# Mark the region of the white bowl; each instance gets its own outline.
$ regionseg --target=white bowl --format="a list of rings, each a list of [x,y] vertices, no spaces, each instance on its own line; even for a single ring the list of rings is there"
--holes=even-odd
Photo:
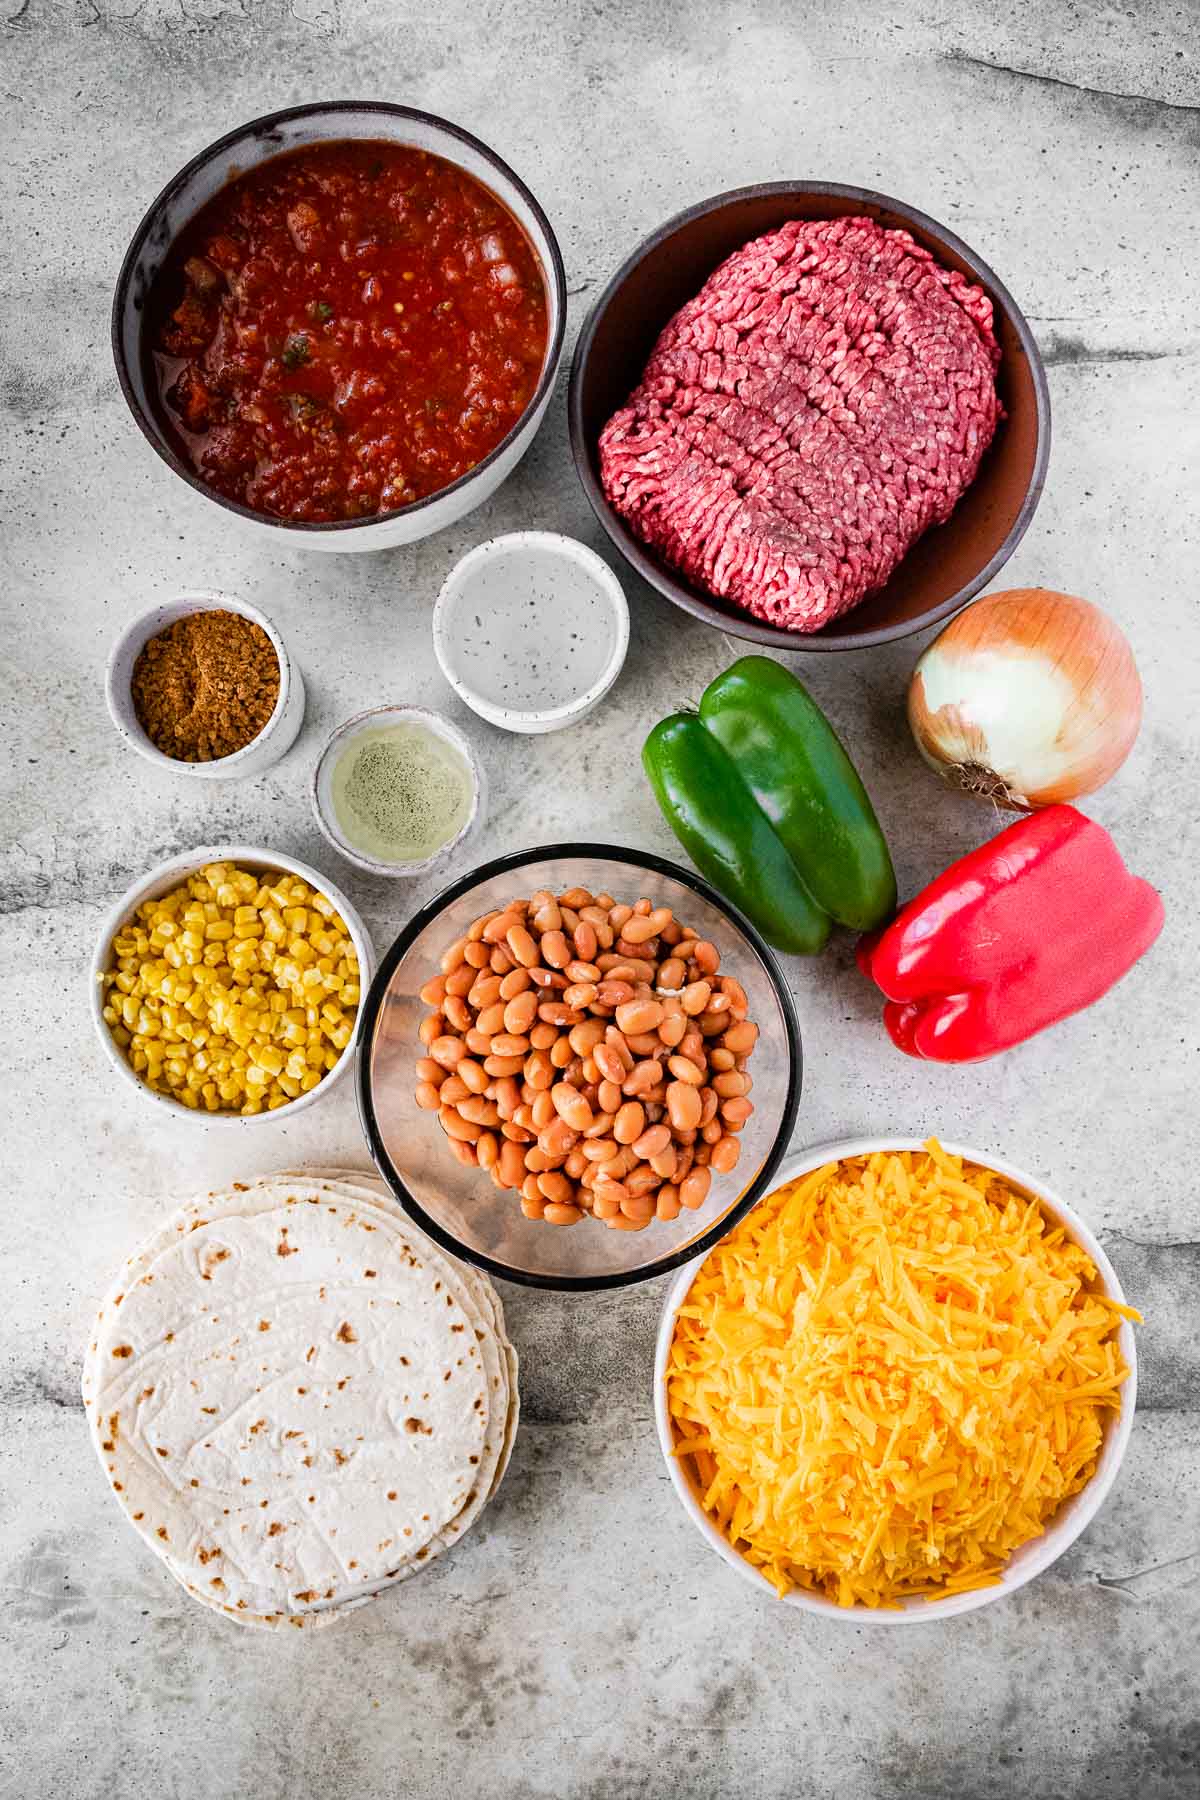
[[[485,806],[486,782],[483,769],[466,737],[448,720],[436,712],[417,706],[380,706],[355,715],[334,731],[321,753],[312,777],[310,796],[316,821],[327,840],[343,856],[365,872],[388,877],[423,875],[463,844],[480,820]],[[473,795],[469,816],[457,833],[429,857],[419,861],[399,863],[379,861],[349,843],[340,828],[332,798],[332,776],[340,754],[347,744],[364,731],[390,724],[416,723],[446,741],[465,759],[472,779]]]
[[[263,539],[324,552],[365,552],[416,542],[460,519],[487,499],[512,471],[532,442],[551,398],[563,348],[567,307],[565,271],[558,245],[546,214],[525,184],[494,151],[458,125],[422,111],[384,101],[335,101],[305,104],[254,119],[209,145],[180,170],[152,203],[129,245],[118,280],[112,310],[112,346],[120,385],[138,427],[165,462],[210,504],[220,506]],[[547,345],[538,385],[527,409],[499,445],[474,468],[442,490],[402,508],[361,519],[316,523],[289,521],[259,513],[208,488],[180,456],[160,423],[152,391],[152,376],[141,354],[141,327],[147,293],[175,237],[208,200],[234,176],[286,151],[320,141],[388,140],[428,151],[463,169],[496,195],[522,227],[540,262],[546,289]]]
[[[607,563],[588,547],[556,532],[522,531],[488,540],[464,556],[446,578],[434,610],[434,645],[442,671],[459,696],[482,717],[505,730],[544,734],[578,722],[592,712],[613,685],[623,665],[629,642],[629,612],[621,585]]]
[[[900,1608],[841,1607],[822,1596],[795,1587],[781,1600],[784,1605],[850,1624],[911,1625],[933,1623],[975,1610],[1013,1593],[1055,1562],[1091,1522],[1113,1485],[1132,1430],[1137,1388],[1136,1349],[1131,1322],[1122,1320],[1117,1341],[1130,1375],[1122,1386],[1120,1411],[1108,1422],[1096,1471],[1086,1486],[1061,1506],[1042,1535],[1019,1547],[1004,1567],[999,1584],[931,1601],[916,1596],[901,1603]],[[778,1601],[775,1588],[733,1546],[702,1509],[673,1451],[674,1438],[667,1401],[666,1372],[676,1316],[702,1265],[703,1257],[682,1270],[670,1290],[663,1311],[656,1345],[654,1407],[660,1444],[676,1494],[686,1513],[712,1550],[764,1595]],[[960,1145],[945,1143],[948,1153],[995,1172],[1036,1199],[1093,1261],[1106,1296],[1124,1304],[1123,1289],[1107,1256],[1087,1224],[1049,1188],[1006,1161]],[[923,1141],[915,1138],[860,1139],[814,1148],[785,1163],[772,1184],[773,1192],[827,1163],[881,1152],[921,1150]]]
[[[95,1030],[109,1061],[123,1079],[157,1107],[197,1123],[242,1127],[288,1118],[320,1099],[348,1072],[358,1046],[363,1012],[361,999],[352,1035],[336,1065],[315,1088],[271,1112],[248,1115],[195,1110],[149,1087],[132,1068],[113,1039],[103,1015],[104,998],[100,979],[107,970],[113,938],[141,903],[167,893],[200,868],[212,862],[232,862],[251,871],[282,871],[299,877],[328,897],[346,924],[359,958],[361,995],[364,999],[375,969],[374,949],[361,917],[341,890],[316,868],[283,854],[246,845],[203,846],[166,860],[133,885],[107,914],[99,935],[90,970],[90,1007]]]
[[[267,616],[246,602],[219,590],[196,590],[158,604],[135,618],[119,636],[110,654],[106,674],[106,699],[113,722],[128,745],[148,760],[191,779],[222,780],[259,776],[281,759],[294,743],[304,719],[305,691],[301,673],[289,656],[281,636]],[[256,737],[236,752],[213,761],[192,763],[168,756],[158,749],[138,721],[131,690],[134,667],[145,643],[182,617],[214,610],[236,613],[257,625],[267,634],[279,661],[280,691],[272,716]]]

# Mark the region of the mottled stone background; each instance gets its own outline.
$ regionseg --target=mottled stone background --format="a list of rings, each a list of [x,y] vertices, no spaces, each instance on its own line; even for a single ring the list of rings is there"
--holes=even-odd
[[[5,1800],[453,1797],[625,1800],[627,1796],[1173,1800],[1200,1792],[1200,1430],[1196,1165],[1197,441],[1200,436],[1197,12],[1194,0],[1099,6],[1034,0],[776,0],[413,5],[397,0],[0,0],[3,178],[0,291],[3,840],[4,1178],[0,1194],[0,1795]],[[314,832],[305,790],[316,748],[335,721],[372,702],[422,698],[461,718],[487,755],[494,801],[473,858],[579,831],[672,851],[632,752],[653,718],[701,689],[733,648],[627,577],[635,628],[627,670],[602,711],[554,739],[506,738],[465,715],[436,672],[428,621],[440,579],[465,548],[494,531],[533,524],[600,541],[571,468],[561,389],[532,454],[487,508],[419,548],[365,559],[269,554],[172,478],[141,441],[119,397],[108,349],[108,302],[122,250],[150,195],[197,149],[235,123],[280,104],[345,96],[405,100],[461,120],[524,173],[555,221],[570,277],[573,337],[590,297],[640,236],[690,201],[751,180],[820,175],[901,195],[952,225],[994,265],[1027,311],[1050,364],[1055,444],[1044,502],[1007,576],[1094,596],[1129,630],[1146,680],[1146,724],[1133,759],[1092,808],[1168,900],[1168,930],[1154,954],[1101,1006],[993,1065],[949,1071],[910,1064],[889,1049],[845,937],[818,964],[790,967],[805,1029],[806,1077],[798,1144],[870,1130],[938,1130],[1038,1169],[1093,1220],[1145,1314],[1141,1403],[1123,1478],[1096,1523],[1054,1571],[1000,1607],[897,1635],[811,1621],[764,1601],[704,1551],[674,1503],[651,1430],[650,1356],[662,1285],[603,1299],[504,1293],[523,1361],[524,1425],[508,1482],[476,1532],[425,1577],[329,1635],[277,1642],[239,1633],[189,1604],[124,1526],[91,1455],[77,1393],[80,1347],[107,1274],[174,1197],[227,1176],[361,1154],[351,1091],[243,1140],[159,1121],[106,1070],[87,1020],[84,971],[104,908],[151,861],[200,841],[248,838],[313,859],[347,884],[382,946],[432,887],[355,880]],[[207,582],[245,593],[281,621],[310,684],[309,718],[295,750],[261,782],[200,790],[152,771],[119,745],[103,708],[102,660],[122,621],[152,598]],[[909,890],[990,831],[988,815],[941,793],[911,750],[900,702],[918,642],[803,666],[864,768]]]

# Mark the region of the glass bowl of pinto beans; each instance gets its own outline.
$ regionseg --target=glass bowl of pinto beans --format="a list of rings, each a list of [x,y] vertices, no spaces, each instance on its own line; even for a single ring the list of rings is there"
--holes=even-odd
[[[704,1254],[768,1190],[794,1129],[801,1087],[801,1043],[793,1002],[773,954],[751,924],[699,876],[649,853],[584,843],[547,846],[498,858],[467,874],[411,919],[383,959],[363,1005],[358,1097],[364,1129],[377,1167],[410,1217],[448,1251],[502,1279],[558,1290],[606,1290],[658,1276]]]

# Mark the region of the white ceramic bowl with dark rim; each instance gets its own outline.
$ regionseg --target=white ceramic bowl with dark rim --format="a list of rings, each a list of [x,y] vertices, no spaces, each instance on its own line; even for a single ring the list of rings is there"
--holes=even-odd
[[[301,878],[331,901],[346,925],[359,958],[361,993],[364,999],[374,975],[375,955],[364,921],[342,891],[317,869],[290,856],[259,847],[240,845],[202,846],[165,860],[132,885],[108,912],[98,936],[89,974],[89,1001],[93,1024],[106,1057],[119,1076],[162,1113],[205,1124],[238,1127],[260,1125],[269,1120],[286,1120],[320,1100],[344,1077],[353,1062],[360,1040],[363,1008],[360,1000],[353,1033],[335,1066],[316,1087],[272,1112],[249,1115],[193,1109],[149,1087],[132,1068],[113,1039],[103,1015],[104,998],[100,979],[108,968],[113,938],[143,902],[161,897],[205,865],[218,861],[235,863],[252,871],[281,871]]]
[[[293,745],[303,721],[306,694],[300,670],[291,659],[280,633],[266,615],[242,600],[217,590],[193,590],[157,604],[132,620],[119,636],[110,654],[106,675],[106,699],[113,722],[126,744],[147,760],[186,777],[207,780],[226,780],[259,776],[281,759]],[[132,697],[132,678],[137,659],[146,643],[181,618],[208,611],[234,612],[259,626],[270,640],[278,660],[280,682],[278,698],[273,713],[260,732],[237,752],[211,761],[191,763],[167,755],[154,744],[139,721]]]
[[[465,735],[440,714],[424,707],[400,705],[371,708],[353,716],[331,734],[315,767],[309,794],[318,827],[335,850],[366,873],[387,877],[413,877],[427,873],[463,845],[482,818],[486,802],[486,779],[483,767]],[[350,844],[338,819],[332,793],[333,774],[341,753],[362,733],[381,726],[416,724],[449,744],[464,760],[472,780],[472,800],[468,817],[457,832],[428,857],[412,862],[385,862]]]
[[[111,343],[122,392],[141,431],[170,468],[200,494],[275,542],[331,552],[366,552],[419,541],[457,521],[485,501],[510,474],[533,440],[549,403],[563,348],[567,306],[565,272],[557,241],[546,214],[525,184],[494,151],[459,125],[411,107],[379,101],[335,101],[306,104],[272,113],[239,126],[199,153],[167,183],[138,226],[123,261],[113,302]],[[288,521],[255,511],[210,489],[178,454],[160,420],[151,374],[142,356],[141,333],[145,299],[169,248],[181,229],[229,179],[284,152],[316,142],[381,139],[417,147],[459,166],[490,190],[518,220],[538,257],[545,281],[548,337],[539,383],[524,413],[503,440],[471,470],[440,491],[398,509],[351,520],[324,522]]]
[[[841,1607],[822,1596],[794,1587],[781,1601],[773,1586],[734,1547],[706,1513],[674,1453],[674,1431],[667,1403],[666,1372],[676,1317],[702,1266],[703,1256],[681,1271],[666,1296],[656,1344],[653,1403],[659,1442],[677,1499],[707,1545],[765,1598],[803,1612],[854,1625],[906,1626],[938,1623],[1007,1597],[1056,1562],[1091,1522],[1113,1486],[1132,1431],[1137,1389],[1136,1346],[1131,1322],[1122,1320],[1116,1340],[1130,1373],[1122,1387],[1120,1411],[1107,1423],[1097,1469],[1086,1486],[1061,1506],[1042,1535],[1019,1547],[1004,1567],[999,1584],[930,1601],[919,1597],[903,1601],[899,1608]],[[1126,1299],[1113,1266],[1091,1229],[1052,1189],[1005,1160],[952,1142],[943,1145],[949,1153],[999,1174],[1036,1201],[1090,1257],[1097,1270],[1099,1291],[1122,1304]],[[914,1138],[862,1138],[813,1148],[784,1162],[770,1185],[773,1192],[830,1162],[877,1153],[921,1150],[924,1141]]]

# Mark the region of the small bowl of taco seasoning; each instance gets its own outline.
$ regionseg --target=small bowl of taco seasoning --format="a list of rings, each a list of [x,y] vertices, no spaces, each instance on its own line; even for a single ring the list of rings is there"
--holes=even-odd
[[[107,670],[107,699],[111,717],[125,741],[146,759],[203,779],[228,779],[260,775],[280,759],[294,743],[304,717],[304,682],[273,623],[257,609],[234,596],[214,590],[189,592],[154,607],[130,623],[113,648]]]
[[[310,791],[316,822],[332,846],[359,868],[376,875],[411,876],[424,874],[462,844],[483,816],[486,777],[466,737],[444,716],[419,706],[382,706],[354,716],[332,733],[317,763]]]

